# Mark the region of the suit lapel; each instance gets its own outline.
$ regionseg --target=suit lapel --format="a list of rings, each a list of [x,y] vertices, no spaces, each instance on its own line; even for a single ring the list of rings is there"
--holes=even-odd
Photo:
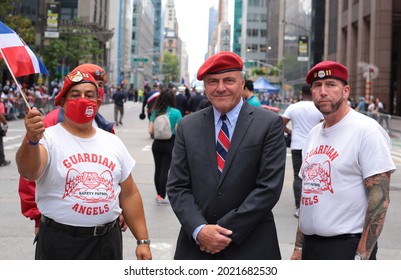
[[[223,172],[220,177],[219,186],[228,172],[231,164],[235,157],[239,147],[243,140],[246,134],[249,127],[253,120],[253,115],[252,117],[253,112],[252,107],[245,102],[242,107],[240,111],[233,135],[231,139],[231,143],[228,152]],[[217,162],[216,167],[217,169]]]
[[[212,166],[212,170],[214,170],[214,176],[217,182],[219,181],[218,168],[217,166],[216,153],[215,128],[214,123],[214,116],[212,106],[210,106],[210,108],[204,112],[203,117],[201,121],[201,125],[202,135],[204,135],[203,140],[204,138],[206,150],[205,152]]]

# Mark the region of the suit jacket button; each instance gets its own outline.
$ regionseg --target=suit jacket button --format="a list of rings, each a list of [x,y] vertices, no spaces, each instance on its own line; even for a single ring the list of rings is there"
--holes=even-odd
[[[222,192],[218,192],[217,195],[220,196],[222,195]]]

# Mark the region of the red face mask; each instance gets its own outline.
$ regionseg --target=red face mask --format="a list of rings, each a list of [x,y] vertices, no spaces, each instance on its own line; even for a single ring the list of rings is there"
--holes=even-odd
[[[96,113],[97,109],[96,102],[92,100],[90,100],[86,98],[79,98],[75,99],[66,101],[67,103],[65,114],[68,118],[77,123],[82,124],[89,122],[95,118]]]

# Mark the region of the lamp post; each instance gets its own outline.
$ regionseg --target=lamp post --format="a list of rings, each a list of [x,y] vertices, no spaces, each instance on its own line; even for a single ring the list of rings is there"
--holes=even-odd
[[[283,19],[282,24],[286,26],[290,26],[299,29],[298,32],[292,27],[291,34],[289,34],[289,30],[285,31],[283,41],[284,41],[283,48],[283,52],[286,59],[285,63],[283,65],[283,69],[285,73],[285,77],[283,76],[283,81],[285,79],[287,84],[295,91],[294,87],[299,86],[304,83],[304,80],[308,70],[310,67],[309,62],[310,64],[309,54],[310,56],[310,30],[306,27],[293,22],[289,22]],[[296,49],[298,51],[293,51]]]

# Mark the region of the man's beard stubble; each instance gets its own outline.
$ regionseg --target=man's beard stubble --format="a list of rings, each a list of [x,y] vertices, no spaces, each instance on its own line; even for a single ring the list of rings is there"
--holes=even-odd
[[[331,110],[329,111],[322,111],[319,105],[317,105],[318,110],[324,115],[327,115],[337,112],[341,106],[343,102],[343,96],[341,96],[341,98],[335,103],[330,105]]]

